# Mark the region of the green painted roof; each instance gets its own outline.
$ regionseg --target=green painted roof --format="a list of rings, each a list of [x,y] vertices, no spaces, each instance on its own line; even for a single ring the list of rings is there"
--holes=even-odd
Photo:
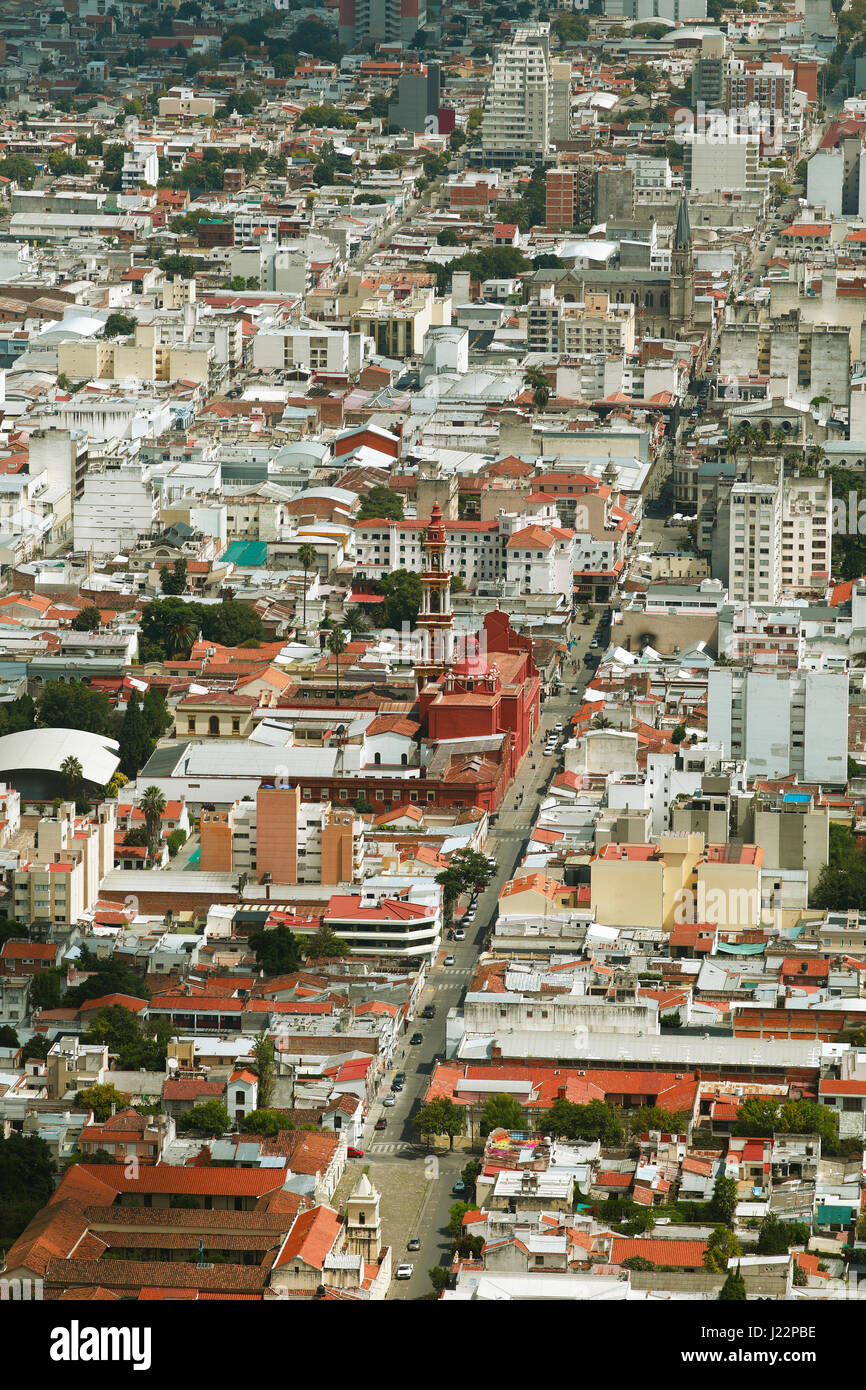
[[[717,949],[718,953],[747,956],[753,956],[762,954],[765,949],[765,943],[719,943]]]
[[[247,541],[237,540],[231,542],[221,558],[240,567],[261,567],[266,563],[267,553],[267,543],[259,541]]]

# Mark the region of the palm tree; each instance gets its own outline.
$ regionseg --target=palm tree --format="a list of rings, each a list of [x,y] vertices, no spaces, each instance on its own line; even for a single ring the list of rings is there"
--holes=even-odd
[[[60,770],[66,791],[70,796],[74,796],[83,781],[83,769],[80,761],[75,755],[68,755],[62,763]]]
[[[345,651],[347,643],[345,633],[342,628],[337,627],[329,633],[328,642],[328,650],[335,657],[336,671],[336,703],[339,704],[340,698],[340,657]]]
[[[306,613],[307,579],[309,570],[317,563],[317,553],[315,547],[310,543],[304,543],[298,549],[298,562],[302,565],[304,574],[303,611],[303,625],[306,629]]]
[[[537,409],[543,409],[550,397],[551,392],[548,380],[543,370],[538,367],[530,367],[524,374],[524,380],[527,386],[532,390],[534,403]]]
[[[197,634],[197,627],[193,620],[182,609],[178,610],[167,615],[165,619],[165,640],[173,658],[181,654],[188,655]]]
[[[611,721],[602,714],[598,714],[591,720],[591,727],[595,729],[603,729],[611,727]]]
[[[156,861],[161,842],[162,834],[161,818],[166,808],[166,799],[159,787],[152,785],[145,789],[139,804],[145,818],[145,824],[148,853],[152,861]]]
[[[344,619],[344,624],[352,637],[367,632],[369,626],[367,620],[362,612],[356,607],[352,607],[345,612]]]

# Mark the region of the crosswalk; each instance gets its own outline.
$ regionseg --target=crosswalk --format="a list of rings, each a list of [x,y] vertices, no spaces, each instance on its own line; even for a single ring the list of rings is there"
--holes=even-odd
[[[365,1155],[380,1156],[403,1155],[414,1152],[414,1147],[406,1141],[375,1141],[366,1146]]]

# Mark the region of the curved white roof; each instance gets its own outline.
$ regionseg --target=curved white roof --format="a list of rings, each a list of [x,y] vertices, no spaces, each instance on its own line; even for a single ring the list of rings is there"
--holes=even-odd
[[[70,756],[78,757],[85,780],[102,785],[108,783],[119,765],[118,742],[108,737],[66,728],[39,728],[21,731],[0,737],[0,774],[25,769],[40,769],[59,773],[66,758]]]

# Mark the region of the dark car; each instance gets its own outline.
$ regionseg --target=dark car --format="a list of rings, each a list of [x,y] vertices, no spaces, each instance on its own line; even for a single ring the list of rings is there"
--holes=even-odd
[[[425,1019],[431,1019],[435,1017],[436,1011],[436,1006],[432,1003],[426,1005],[422,1010],[421,1016]]]
[[[418,1032],[411,1034],[410,1041],[410,1045],[420,1045],[423,1041],[423,1033]]]
[[[375,1121],[374,1130],[377,1131],[382,1131],[386,1129],[387,1125],[387,1121],[385,1117],[381,1117]]]
[[[404,1085],[406,1080],[406,1075],[404,1071],[400,1071],[395,1074],[394,1081]]]
[[[401,1092],[404,1087],[404,1082],[395,1078],[392,1084],[391,1088],[392,1092]]]

